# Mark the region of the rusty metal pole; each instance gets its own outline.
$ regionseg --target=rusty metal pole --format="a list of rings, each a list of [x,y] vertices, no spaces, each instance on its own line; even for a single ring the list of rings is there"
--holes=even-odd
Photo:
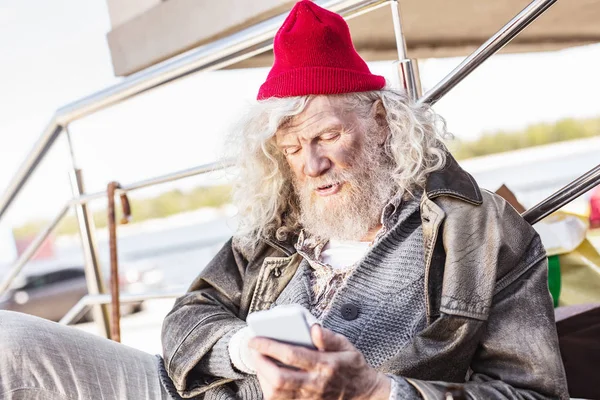
[[[110,278],[111,300],[111,339],[117,342],[121,341],[120,328],[120,310],[119,287],[118,249],[117,246],[117,229],[115,203],[115,196],[116,190],[120,188],[120,184],[116,182],[110,182],[107,188],[108,210],[108,223],[109,239],[110,261]],[[128,199],[124,192],[120,194],[121,205],[123,212],[122,224],[127,224],[131,215],[131,211]]]
[[[110,263],[110,275],[111,305],[111,326],[110,333],[111,339],[117,342],[120,342],[120,313],[119,290],[118,257],[117,248],[116,225],[116,217],[114,197],[116,188],[119,186],[116,182],[110,182],[107,188],[108,210],[108,223],[109,241]]]

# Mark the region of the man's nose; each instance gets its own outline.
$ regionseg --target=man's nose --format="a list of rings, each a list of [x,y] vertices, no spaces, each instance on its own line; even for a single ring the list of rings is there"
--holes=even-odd
[[[303,171],[306,176],[313,177],[318,177],[328,171],[331,166],[331,162],[327,156],[317,150],[319,149],[309,148],[305,151],[305,155],[304,166]]]

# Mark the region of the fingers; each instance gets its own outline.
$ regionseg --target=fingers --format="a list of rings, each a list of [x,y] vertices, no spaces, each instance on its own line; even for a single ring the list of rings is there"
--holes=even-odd
[[[323,332],[325,328],[323,328],[319,325],[313,325],[311,328],[311,337],[314,345],[318,350],[322,351],[326,351],[326,346],[323,335]]]
[[[304,370],[310,370],[315,368],[319,360],[319,353],[299,346],[290,345],[265,338],[252,338],[248,346],[261,354],[272,358],[281,362],[286,365],[298,368]]]
[[[271,385],[283,390],[294,390],[304,385],[308,378],[308,373],[301,371],[297,371],[287,368],[278,366],[271,360],[265,356],[258,355],[256,360],[257,362],[257,371],[260,371],[260,375],[268,379]]]
[[[311,329],[311,335],[313,343],[320,351],[336,352],[339,351],[354,351],[355,349],[353,345],[345,337],[334,332],[319,325],[313,325]]]
[[[279,367],[271,360],[265,356],[261,355],[257,355],[255,362],[256,366],[257,374],[265,399],[291,399],[301,397],[300,393],[304,393],[309,390],[311,381],[308,374],[302,371],[295,371],[290,369]]]
[[[389,398],[389,386],[379,385],[377,374],[366,362],[363,355],[345,338],[319,326],[314,326],[311,332],[316,346],[325,351],[317,351],[282,343],[265,338],[254,338],[248,346],[257,351],[255,362],[257,374],[264,396],[265,400],[294,399],[300,398],[329,399],[356,398],[371,398],[368,393],[374,393],[375,388],[381,386],[381,393],[388,392],[388,396],[379,398]],[[300,369],[296,370],[278,366],[275,360]]]

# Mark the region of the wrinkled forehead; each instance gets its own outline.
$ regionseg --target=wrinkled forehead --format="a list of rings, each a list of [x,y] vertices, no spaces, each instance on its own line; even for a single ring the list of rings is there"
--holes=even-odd
[[[280,125],[276,135],[278,141],[286,136],[309,135],[313,133],[336,127],[344,127],[353,123],[356,119],[355,113],[350,110],[346,107],[346,103],[341,96],[316,96],[308,100],[304,109],[300,114],[286,118]]]

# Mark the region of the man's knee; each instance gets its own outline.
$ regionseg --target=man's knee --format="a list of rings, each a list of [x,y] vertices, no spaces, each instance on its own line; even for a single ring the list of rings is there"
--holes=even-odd
[[[30,351],[35,352],[39,352],[43,347],[47,333],[51,330],[53,322],[29,315],[12,311],[0,310],[0,354],[5,355],[16,354],[14,353],[24,354]],[[38,345],[32,346],[34,344]]]
[[[70,391],[74,386],[69,384],[68,375],[71,371],[65,363],[56,363],[56,349],[49,336],[61,336],[55,333],[55,324],[47,320],[16,312],[0,310],[0,399],[52,399],[60,400],[72,398]]]
[[[1,392],[17,387],[39,389],[57,390],[61,386],[55,382],[55,378],[62,377],[63,373],[68,375],[70,371],[63,354],[71,348],[71,338],[62,331],[61,326],[53,322],[29,315],[10,311],[0,311],[0,381],[2,385],[0,389],[0,398],[4,398]],[[62,382],[63,377],[58,380]],[[62,351],[57,351],[60,347]]]
[[[4,310],[0,310],[0,354],[4,354],[12,348],[14,348],[19,345],[19,339],[28,333],[27,327],[28,323],[26,316],[20,313]]]

